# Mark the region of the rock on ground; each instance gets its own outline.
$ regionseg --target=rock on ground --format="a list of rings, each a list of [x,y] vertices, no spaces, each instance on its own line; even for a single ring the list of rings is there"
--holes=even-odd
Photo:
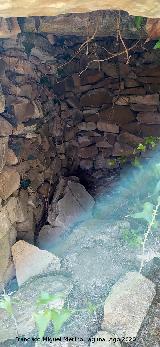
[[[52,246],[56,239],[63,233],[63,229],[60,227],[52,227],[49,225],[44,225],[40,231],[38,238],[38,246],[42,249],[52,250]]]
[[[149,280],[142,275],[137,272],[129,272],[123,277],[113,286],[111,291],[105,302],[104,309],[104,314],[103,329],[111,330],[119,337],[136,337],[138,332],[150,306],[155,295],[155,285]]]
[[[83,221],[86,217],[86,215],[91,214],[91,211],[94,205],[94,200],[91,196],[81,184],[76,182],[70,181],[68,181],[68,183],[65,189],[64,193],[64,197],[58,201],[57,206],[57,217],[54,219],[52,216],[52,211],[49,212],[49,216],[48,220],[51,225],[64,228],[64,230],[68,228],[76,222]]]
[[[17,242],[12,246],[12,252],[14,264],[15,264],[17,281],[19,286],[20,286],[29,279],[34,276],[36,276],[43,273],[47,273],[52,271],[56,271],[60,270],[60,262],[59,258],[47,251],[41,250],[34,246],[22,240],[21,240]]]
[[[37,336],[37,330],[35,330],[35,323],[32,316],[36,309],[36,302],[40,294],[45,292],[52,294],[63,292],[64,298],[68,296],[72,288],[71,280],[67,277],[56,275],[50,275],[32,279],[24,285],[14,294],[11,297],[12,302],[14,302],[14,314],[17,321],[19,335],[28,337],[34,335],[32,336]],[[17,334],[13,320],[6,312],[6,311],[0,308],[0,343],[1,343],[10,339],[16,339]]]

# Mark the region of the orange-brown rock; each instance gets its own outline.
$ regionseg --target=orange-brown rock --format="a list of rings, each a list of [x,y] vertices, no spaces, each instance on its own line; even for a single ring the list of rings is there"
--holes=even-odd
[[[78,138],[78,142],[81,148],[82,147],[86,147],[92,144],[93,141],[92,138],[87,135],[79,135]]]
[[[157,110],[157,105],[153,105],[137,104],[131,104],[130,107],[132,110],[139,112],[156,112]]]
[[[10,166],[15,165],[18,163],[18,159],[16,155],[12,149],[8,148],[6,155],[6,165]]]
[[[81,158],[88,159],[86,158],[91,158],[95,157],[98,153],[97,147],[95,145],[91,145],[91,146],[79,149],[78,154],[79,157]]]
[[[84,170],[88,170],[92,169],[93,165],[93,161],[88,159],[84,160],[86,159],[84,159],[80,161],[80,168]]]
[[[137,75],[141,77],[160,77],[160,67],[159,65],[155,66],[151,66],[153,65],[146,67],[148,68],[144,67],[146,68],[141,68],[139,72],[137,70]]]
[[[141,124],[141,129],[142,135],[146,137],[148,136],[152,136],[159,137],[160,135],[160,126],[159,124],[155,125],[150,124],[148,125],[143,124],[142,126]]]
[[[116,64],[111,63],[107,61],[105,61],[101,63],[101,68],[102,70],[106,75],[114,78],[118,78],[118,69],[116,65]]]
[[[38,275],[44,273],[48,273],[52,271],[58,271],[60,268],[60,261],[58,257],[47,251],[38,249],[38,248],[22,240],[21,240],[17,242],[12,246],[12,252],[14,264],[15,264],[17,281],[19,286],[20,286],[30,278]]]
[[[11,195],[19,188],[20,184],[20,177],[18,173],[15,169],[6,169],[0,173],[0,197],[4,200],[5,200]]]
[[[112,146],[111,143],[110,145],[108,141],[99,137],[96,139],[96,144],[97,148],[112,148]]]
[[[13,106],[14,113],[17,120],[17,121],[21,123],[33,118],[38,118],[42,116],[42,111],[38,108],[40,107],[39,103],[38,105],[34,102],[28,101],[28,99],[22,98],[21,99],[17,99],[17,101],[12,104]]]
[[[91,131],[96,129],[96,123],[92,122],[82,122],[78,125],[78,129],[81,130],[87,131]]]
[[[12,126],[9,122],[2,117],[0,115],[0,136],[7,136],[12,134],[13,127]]]
[[[151,94],[153,95],[137,96],[130,96],[130,102],[133,103],[148,105],[159,105],[159,95],[157,94]]]
[[[136,136],[127,132],[124,132],[120,134],[118,138],[118,140],[120,143],[124,143],[129,145],[132,146],[136,146],[143,142],[144,141],[143,138]]]
[[[81,76],[80,81],[81,85],[93,84],[101,80],[104,76],[103,72],[94,70],[88,70],[84,72]]]
[[[158,18],[156,19],[152,18],[148,18],[147,21],[146,26],[146,30],[149,38],[154,40],[155,39],[159,39],[160,35],[160,19]]]
[[[148,112],[142,113],[142,112],[138,114],[137,119],[140,123],[149,124],[160,124],[160,113],[158,112]]]
[[[100,119],[103,120],[114,123],[114,122],[118,125],[120,125],[131,122],[135,119],[134,113],[131,111],[129,107],[125,106],[114,106],[100,112]]]
[[[80,101],[80,105],[83,107],[92,107],[102,106],[104,104],[110,104],[112,101],[112,97],[108,95],[107,91],[104,89],[98,89],[96,90],[90,91],[82,96]]]
[[[133,154],[133,148],[130,146],[126,144],[121,144],[117,142],[116,142],[114,146],[114,148],[112,154],[114,156],[128,156],[132,154]]]
[[[101,120],[97,122],[97,128],[98,130],[110,133],[119,133],[119,126],[115,125],[117,124],[109,123],[109,121],[105,120]]]
[[[10,71],[25,75],[34,75],[34,70],[31,63],[30,63],[26,60],[22,59],[24,58],[20,58],[4,56],[3,59],[5,61],[6,65],[6,71]]]

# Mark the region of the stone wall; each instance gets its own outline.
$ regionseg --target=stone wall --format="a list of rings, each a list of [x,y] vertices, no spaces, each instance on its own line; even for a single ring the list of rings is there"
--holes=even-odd
[[[14,269],[12,263],[10,248],[17,238],[33,242],[35,233],[40,229],[46,216],[48,204],[48,197],[52,196],[60,176],[67,176],[73,174],[79,174],[96,179],[106,176],[109,172],[121,166],[122,159],[126,157],[132,159],[135,147],[147,136],[160,136],[160,108],[159,104],[160,82],[160,52],[153,50],[154,42],[147,43],[144,49],[142,42],[129,51],[132,55],[126,65],[126,53],[118,55],[125,48],[113,37],[102,37],[92,41],[79,54],[75,54],[84,42],[84,38],[80,36],[57,36],[49,32],[34,33],[21,31],[16,38],[4,38],[0,40],[0,186],[1,209],[0,214],[1,227],[0,232],[0,284],[14,274]],[[128,39],[124,41],[129,48],[135,44],[135,40]],[[111,59],[110,52],[117,52],[117,56]],[[91,61],[98,59],[105,60],[99,64]],[[106,56],[110,59],[105,62]]]

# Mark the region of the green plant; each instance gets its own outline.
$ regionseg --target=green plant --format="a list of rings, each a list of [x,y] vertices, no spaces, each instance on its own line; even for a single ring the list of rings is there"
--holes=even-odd
[[[126,164],[127,160],[128,159],[124,156],[120,156],[119,159],[119,163],[122,165]]]
[[[146,150],[146,145],[141,143],[137,146],[137,148],[136,149],[141,152],[147,151]]]
[[[53,324],[54,332],[56,336],[60,331],[64,323],[71,317],[72,313],[72,311],[66,308],[59,309],[55,309],[53,308],[51,309],[40,310],[39,312],[33,314],[33,318],[35,319],[35,323],[36,323],[40,339],[41,338],[42,338],[50,322]]]
[[[141,212],[137,212],[137,213],[131,215],[132,218],[139,219],[143,219],[147,222],[149,223],[151,221],[152,217],[153,210],[154,208],[153,204],[149,202],[145,202],[143,206],[143,210]]]
[[[142,237],[137,230],[131,229],[123,229],[122,232],[122,237],[124,241],[132,247],[135,247],[141,245],[143,240]]]
[[[158,144],[160,141],[160,137],[156,137],[150,136],[149,137],[145,137],[143,143],[139,143],[137,147],[134,149],[133,153],[135,156],[135,157],[131,162],[131,164],[135,167],[143,168],[142,167],[141,162],[139,157],[136,156],[139,155],[143,152],[145,152],[149,149],[155,149]]]
[[[156,43],[154,47],[152,48],[155,49],[160,49],[160,38]]]
[[[157,203],[155,207],[152,212],[152,217],[148,225],[146,232],[145,232],[143,241],[142,246],[142,257],[139,273],[141,273],[144,266],[144,262],[145,262],[144,258],[146,246],[146,243],[148,239],[149,235],[154,227],[155,227],[156,223],[156,219],[160,205],[160,196],[158,196],[157,201]]]
[[[160,137],[148,136],[150,137],[145,137],[144,142],[144,144],[147,146],[152,146],[150,147],[154,149],[160,141]]]
[[[143,17],[141,16],[135,16],[135,21],[134,21],[136,29],[139,30],[142,28],[143,21]]]
[[[140,187],[140,191],[138,195],[136,190],[136,205],[133,200],[132,208],[132,212],[125,217],[130,217],[129,221],[131,228],[122,232],[123,239],[131,246],[142,245],[142,251],[140,269],[140,274],[144,266],[145,261],[146,243],[151,233],[156,232],[157,234],[160,223],[160,219],[158,215],[160,204],[160,162],[157,162],[158,155],[157,155],[149,161],[147,165],[145,165],[145,160],[140,160],[140,153],[150,149],[154,150],[160,142],[160,138],[158,137],[149,136],[144,139],[143,143],[140,143],[136,148],[134,152],[135,157],[131,164],[137,168],[132,173],[132,182],[138,187]],[[147,184],[147,198],[145,198],[146,194],[146,187],[143,191],[143,178],[146,174],[146,182],[144,179],[145,184]],[[138,229],[140,232],[134,231]],[[143,237],[141,236],[143,231]],[[140,221],[140,225],[138,224]]]
[[[62,300],[65,298],[64,293],[57,293],[53,295],[46,293],[42,293],[38,298],[36,304],[37,309],[38,307],[38,312],[35,312],[33,315],[39,334],[39,337],[42,338],[50,322],[51,323],[52,323],[54,330],[54,334],[58,334],[61,329],[62,325],[66,322],[65,321],[69,319],[71,315],[71,311],[67,308],[62,307],[60,308],[55,308],[54,304],[58,301],[56,300]],[[46,306],[43,308],[42,310],[42,306]]]
[[[11,316],[14,322],[17,334],[17,336],[19,335],[17,321],[14,314],[13,306],[13,302],[11,301],[11,297],[5,293],[5,290],[2,298],[0,301],[0,308],[5,310],[8,314],[10,316]]]
[[[63,292],[59,293],[57,293],[53,295],[46,293],[42,293],[38,298],[36,304],[36,309],[38,309],[38,311],[33,313],[33,317],[36,324],[38,331],[40,339],[44,336],[45,332],[49,325],[50,324],[51,324],[54,330],[55,337],[56,335],[60,333],[61,329],[65,322],[69,320],[74,313],[77,313],[81,311],[87,310],[87,312],[91,314],[95,312],[97,306],[95,306],[90,301],[88,304],[86,308],[80,309],[72,309],[68,307],[67,307],[62,303],[61,307],[57,309],[57,300],[64,300],[65,296]],[[97,305],[100,306],[103,304],[99,304],[101,305]]]
[[[117,162],[117,160],[115,159],[108,159],[106,162],[107,166],[111,167],[109,168],[114,168],[116,166]]]
[[[135,157],[131,162],[132,166],[139,168],[143,167],[142,166],[139,158]]]
[[[10,296],[9,296],[6,294],[4,294],[3,297],[4,298],[0,300],[0,308],[4,309],[9,315],[12,315],[13,313],[13,307],[12,305]]]

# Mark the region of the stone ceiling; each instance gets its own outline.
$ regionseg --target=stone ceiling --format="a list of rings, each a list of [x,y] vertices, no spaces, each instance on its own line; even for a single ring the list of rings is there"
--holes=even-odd
[[[145,17],[156,18],[160,18],[160,0],[115,0],[117,1],[109,0],[61,0],[17,0],[0,0],[0,16],[11,17],[44,16],[54,16],[65,13],[71,13],[86,12],[103,9],[118,9],[124,10],[128,12],[133,15],[140,15]]]

